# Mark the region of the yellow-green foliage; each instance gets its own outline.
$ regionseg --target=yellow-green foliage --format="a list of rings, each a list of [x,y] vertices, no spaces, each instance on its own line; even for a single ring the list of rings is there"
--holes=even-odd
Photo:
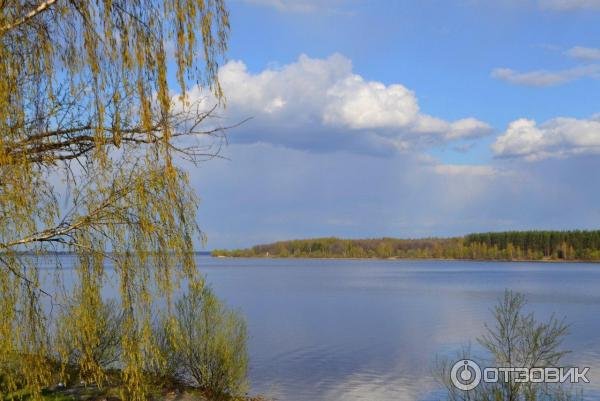
[[[130,400],[143,400],[146,386],[144,371],[156,354],[151,325],[154,304],[160,300],[171,310],[171,294],[181,279],[196,280],[197,273],[192,254],[194,237],[200,234],[195,222],[197,199],[189,186],[187,175],[175,165],[176,154],[197,162],[209,151],[180,138],[218,132],[198,129],[211,114],[183,101],[188,84],[199,82],[221,102],[223,96],[216,73],[227,46],[229,26],[224,0],[100,0],[96,1],[56,0],[0,0],[0,398],[21,389],[39,401],[42,390],[56,379],[55,354],[68,351],[49,349],[48,329],[65,299],[47,291],[36,257],[50,250],[69,250],[77,253],[76,304],[67,328],[79,349],[78,368],[99,386],[106,376],[102,365],[95,358],[92,351],[99,341],[102,303],[100,293],[106,282],[105,266],[109,261],[114,267],[123,315],[121,331],[123,396]],[[171,88],[168,83],[172,75],[180,88]],[[172,91],[178,90],[182,97],[172,98]],[[57,284],[60,289],[62,275],[56,274]]]
[[[83,331],[72,331],[73,321],[79,319],[83,302],[76,298],[71,300],[57,313],[56,326],[53,335],[53,343],[56,354],[54,356],[61,364],[64,369],[63,382],[68,383],[78,383],[82,380],[88,382],[104,381],[104,376],[99,380],[93,376],[98,372],[103,373],[112,368],[116,369],[120,368],[122,328],[124,314],[116,301],[112,300],[101,302],[95,310],[95,324],[88,326],[92,330],[91,335]],[[92,365],[93,369],[87,368]]]
[[[224,306],[208,287],[191,286],[190,291],[176,303],[175,325],[162,324],[157,327],[164,329],[162,352],[166,360],[165,372],[182,382],[203,389],[217,398],[223,396],[234,396],[243,394],[247,386],[246,380],[248,363],[246,344],[247,332],[245,320],[239,313]]]

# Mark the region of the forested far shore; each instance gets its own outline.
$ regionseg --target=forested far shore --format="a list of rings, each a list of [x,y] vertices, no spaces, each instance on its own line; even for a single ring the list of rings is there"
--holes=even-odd
[[[245,249],[225,250],[217,249],[212,251],[213,256],[222,257],[342,258],[386,258],[502,260],[553,260],[558,261],[563,260],[600,261],[600,230],[590,231],[518,231],[475,233],[460,237],[409,239],[387,238],[365,239],[342,239],[333,237],[282,241],[269,244],[258,245]]]

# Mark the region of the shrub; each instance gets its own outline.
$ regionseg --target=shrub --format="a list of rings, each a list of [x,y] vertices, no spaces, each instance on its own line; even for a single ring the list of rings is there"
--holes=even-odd
[[[568,352],[561,350],[561,344],[568,331],[568,325],[552,316],[545,322],[539,322],[532,313],[526,314],[523,309],[526,303],[524,295],[507,290],[493,310],[495,325],[486,327],[486,334],[477,340],[489,353],[492,360],[490,366],[529,368],[560,367],[561,358]],[[451,365],[447,360],[441,363],[438,370],[439,377],[448,390],[448,401],[568,401],[581,399],[581,394],[560,384],[530,383],[521,383],[513,376],[503,378],[496,383],[481,382],[474,390],[462,391],[453,386],[450,375]],[[469,351],[465,349],[458,359],[472,359]]]
[[[101,301],[95,309],[87,308],[86,313],[90,314],[93,319],[93,325],[88,325],[85,331],[78,327],[74,330],[75,325],[82,307],[87,307],[78,302],[77,298],[69,299],[67,304],[58,316],[56,335],[56,349],[59,353],[58,358],[69,372],[76,372],[80,379],[86,380],[90,376],[86,372],[90,366],[96,366],[104,372],[111,368],[118,368],[122,351],[121,343],[124,314],[115,300]]]
[[[247,329],[245,320],[238,312],[227,308],[214,294],[210,288],[203,286],[191,287],[189,293],[183,296],[176,304],[174,326],[164,322],[158,326],[161,333],[157,338],[165,356],[166,367],[163,372],[172,372],[178,380],[206,391],[215,397],[240,395],[245,392],[247,385],[247,372],[248,360],[246,344],[247,340]]]

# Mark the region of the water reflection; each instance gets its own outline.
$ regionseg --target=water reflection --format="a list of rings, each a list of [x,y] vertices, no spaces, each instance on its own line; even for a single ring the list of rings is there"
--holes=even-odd
[[[502,263],[430,261],[376,261],[270,259],[218,259],[199,257],[198,263],[219,296],[231,306],[242,309],[248,320],[250,335],[250,376],[254,391],[285,401],[426,400],[440,399],[439,386],[433,378],[432,371],[436,356],[452,355],[484,332],[484,323],[491,321],[490,309],[507,288],[524,293],[529,301],[527,310],[534,311],[540,321],[554,313],[571,323],[571,332],[564,344],[574,352],[567,357],[569,364],[591,366],[590,383],[584,387],[585,400],[600,400],[600,324],[596,318],[600,309],[600,265],[583,264]]]

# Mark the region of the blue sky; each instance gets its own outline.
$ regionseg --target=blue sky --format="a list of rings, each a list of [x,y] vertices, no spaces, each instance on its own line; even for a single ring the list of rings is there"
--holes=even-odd
[[[198,221],[208,237],[207,248],[247,246],[273,240],[333,235],[343,237],[412,237],[458,235],[480,230],[598,228],[600,224],[600,84],[600,0],[469,0],[377,1],[355,0],[230,0],[232,31],[228,60],[220,72],[228,107],[220,112],[226,125],[253,116],[252,120],[228,133],[229,144],[221,153],[229,160],[215,160],[187,169],[202,201]],[[203,99],[207,95],[199,90],[189,94]]]

